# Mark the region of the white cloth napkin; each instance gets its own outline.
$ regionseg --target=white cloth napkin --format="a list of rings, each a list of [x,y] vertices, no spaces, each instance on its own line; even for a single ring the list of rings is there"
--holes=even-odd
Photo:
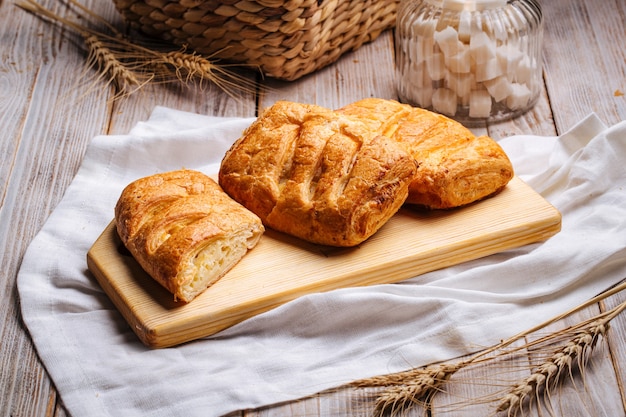
[[[217,171],[222,155],[252,119],[214,118],[157,107],[148,121],[140,123],[127,135],[94,137],[82,165],[57,208],[27,250],[17,279],[23,317],[37,350],[69,412],[75,416],[210,416],[297,398],[364,377],[398,371],[452,358],[490,345],[575,306],[626,277],[626,121],[607,129],[593,113],[560,138],[524,136],[511,137],[500,141],[512,159],[517,174],[563,213],[562,231],[544,243],[538,243],[416,277],[399,284],[344,289],[301,298],[239,324],[213,336],[173,348],[151,350],[142,345],[86,268],[86,252],[113,217],[113,207],[123,187],[138,177],[182,167],[197,169],[210,174]]]

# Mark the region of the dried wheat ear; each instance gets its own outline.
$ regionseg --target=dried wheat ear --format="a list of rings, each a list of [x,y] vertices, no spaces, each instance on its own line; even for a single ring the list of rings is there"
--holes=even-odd
[[[601,338],[605,337],[610,327],[610,322],[626,309],[626,302],[577,324],[564,329],[552,332],[531,342],[527,342],[513,348],[509,347],[543,328],[626,289],[626,280],[619,285],[564,313],[465,359],[454,362],[436,364],[395,373],[367,378],[351,382],[347,386],[355,389],[378,388],[373,394],[374,417],[402,415],[415,406],[421,406],[427,410],[432,408],[433,399],[437,394],[446,390],[446,385],[468,382],[455,380],[455,374],[462,369],[472,366],[496,366],[498,360],[516,361],[527,363],[527,349],[542,352],[539,356],[545,358],[536,364],[527,365],[530,374],[504,389],[494,382],[494,392],[483,398],[464,399],[464,404],[456,404],[457,407],[479,403],[493,403],[494,414],[503,413],[508,416],[521,415],[529,406],[543,404],[549,407],[550,398],[566,378],[575,378],[576,374],[584,378],[585,366]]]
[[[236,98],[243,93],[255,92],[261,89],[258,83],[233,71],[226,65],[221,65],[211,61],[211,57],[203,57],[193,52],[189,52],[184,48],[172,51],[167,45],[149,46],[127,36],[75,0],[59,1],[75,18],[64,17],[42,6],[34,0],[17,0],[16,5],[24,10],[53,24],[68,28],[81,36],[87,54],[85,67],[96,71],[96,76],[91,78],[93,82],[102,82],[115,88],[114,99],[126,97],[136,92],[149,83],[163,83],[176,82],[186,86],[193,86],[203,89],[208,85],[214,85],[232,97]],[[106,27],[102,29],[94,29],[95,26]]]

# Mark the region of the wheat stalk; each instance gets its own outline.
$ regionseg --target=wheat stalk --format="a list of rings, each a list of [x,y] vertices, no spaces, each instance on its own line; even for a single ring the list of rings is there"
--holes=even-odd
[[[87,68],[97,68],[97,74],[95,79],[104,81],[107,86],[111,84],[117,89],[113,99],[125,96],[137,90],[151,79],[151,75],[146,76],[136,71],[137,65],[130,65],[121,59],[118,52],[113,49],[118,43],[117,39],[121,36],[118,32],[114,32],[114,36],[107,35],[60,16],[33,0],[25,0],[14,3],[19,7],[26,11],[43,18],[50,22],[57,23],[72,30],[80,35],[83,41],[87,52],[86,63]],[[78,16],[85,20],[83,16]],[[114,38],[114,42],[109,41]]]
[[[609,329],[611,320],[626,309],[626,301],[606,313],[601,314],[575,328],[574,336],[563,346],[554,351],[552,355],[536,367],[531,374],[514,385],[506,395],[501,399],[496,408],[497,412],[507,411],[507,416],[515,415],[522,410],[524,404],[540,399],[542,394],[549,399],[550,393],[567,374],[573,380],[573,369],[575,364],[583,375],[585,365],[600,337],[604,337]]]
[[[210,81],[228,94],[232,91],[237,89],[252,90],[259,87],[255,83],[244,77],[240,77],[236,74],[226,70],[223,66],[215,64],[208,59],[195,53],[187,53],[184,47],[182,51],[172,51],[163,53],[151,51],[145,51],[149,54],[153,55],[153,59],[149,60],[149,64],[156,68],[163,65],[171,67],[178,80],[184,83],[197,80],[202,88],[204,80]]]
[[[531,374],[516,384],[502,396],[495,397],[497,412],[507,411],[509,416],[521,411],[523,406],[533,400],[539,400],[542,393],[548,401],[551,390],[555,388],[566,374],[573,378],[572,368],[575,364],[582,371],[587,360],[600,337],[604,336],[608,330],[610,321],[626,309],[626,302],[608,311],[595,316],[567,329],[561,330],[514,348],[509,348],[513,343],[543,328],[625,289],[626,281],[600,295],[570,310],[532,328],[518,334],[476,354],[465,360],[412,369],[405,371],[362,379],[347,384],[354,388],[364,388],[387,387],[382,393],[376,395],[374,414],[376,417],[386,415],[396,415],[407,410],[417,404],[422,404],[427,408],[431,407],[433,397],[444,389],[444,385],[451,382],[453,375],[459,370],[468,366],[491,362],[498,357],[510,356],[516,352],[560,340],[570,334],[569,340],[533,369]],[[488,357],[491,352],[494,356]]]
[[[524,402],[530,402],[534,399],[538,399],[542,393],[549,395],[550,390],[556,387],[565,374],[572,376],[573,363],[577,363],[581,370],[587,358],[600,336],[604,335],[608,329],[608,325],[600,322],[577,334],[570,342],[555,351],[554,354],[536,368],[531,375],[525,378],[513,387],[501,400],[496,409],[496,412],[507,411],[509,415],[515,415],[523,406]]]
[[[407,410],[418,403],[428,406],[433,396],[442,389],[443,385],[451,378],[453,374],[463,367],[464,363],[460,362],[455,364],[449,364],[445,363],[412,370],[406,372],[356,381],[350,385],[357,387],[391,386],[376,398],[374,416],[395,415]]]
[[[102,78],[104,78],[107,84],[114,83],[118,95],[123,95],[130,94],[139,88],[150,80],[150,78],[143,82],[139,80],[139,75],[131,70],[122,62],[118,59],[115,55],[96,35],[83,32],[81,34],[83,38],[89,54],[87,58],[88,66],[93,66],[98,67]]]
[[[104,25],[111,34],[108,34],[60,16],[42,6],[34,0],[20,0],[15,4],[24,10],[51,22],[60,24],[77,32],[83,39],[88,54],[86,62],[88,68],[97,68],[99,75],[95,78],[114,85],[117,91],[113,99],[129,95],[150,82],[165,82],[174,80],[186,85],[195,80],[201,88],[207,81],[213,84],[232,97],[236,97],[235,92],[250,92],[259,89],[257,83],[228,70],[225,65],[219,65],[210,61],[210,57],[203,57],[194,53],[188,53],[185,48],[177,51],[164,51],[139,44],[128,39],[102,18],[73,0],[68,0],[70,4],[80,9],[83,13],[74,12],[81,21],[95,20]]]

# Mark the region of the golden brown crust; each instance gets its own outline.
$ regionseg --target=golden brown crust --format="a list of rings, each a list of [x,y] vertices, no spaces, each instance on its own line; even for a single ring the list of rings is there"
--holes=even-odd
[[[280,101],[273,105],[250,126],[228,152],[222,162],[219,175],[219,183],[227,193],[259,216],[266,226],[318,244],[344,247],[357,245],[372,235],[401,207],[408,193],[408,186],[415,173],[415,162],[407,152],[393,140],[376,134],[361,122],[318,106]]]
[[[245,253],[257,243],[264,230],[259,218],[229,197],[214,180],[199,172],[190,170],[178,170],[141,178],[128,185],[123,191],[115,207],[116,227],[121,240],[145,271],[179,299],[188,302],[220,278],[241,259]]]
[[[336,111],[357,118],[367,124],[369,129],[398,141],[411,153],[418,163],[417,173],[410,187],[407,203],[419,205],[435,209],[443,209],[463,206],[489,196],[502,190],[514,175],[513,167],[508,157],[497,142],[487,136],[476,137],[472,132],[459,123],[442,115],[391,100],[371,98],[352,103]]]

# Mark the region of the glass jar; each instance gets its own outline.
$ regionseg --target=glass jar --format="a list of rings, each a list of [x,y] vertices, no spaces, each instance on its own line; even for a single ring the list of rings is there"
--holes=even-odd
[[[446,115],[465,124],[474,124],[505,120],[520,115],[534,106],[538,99],[542,81],[542,62],[541,53],[543,33],[543,21],[541,8],[537,0],[402,0],[398,7],[396,29],[396,63],[398,95],[401,101]]]

